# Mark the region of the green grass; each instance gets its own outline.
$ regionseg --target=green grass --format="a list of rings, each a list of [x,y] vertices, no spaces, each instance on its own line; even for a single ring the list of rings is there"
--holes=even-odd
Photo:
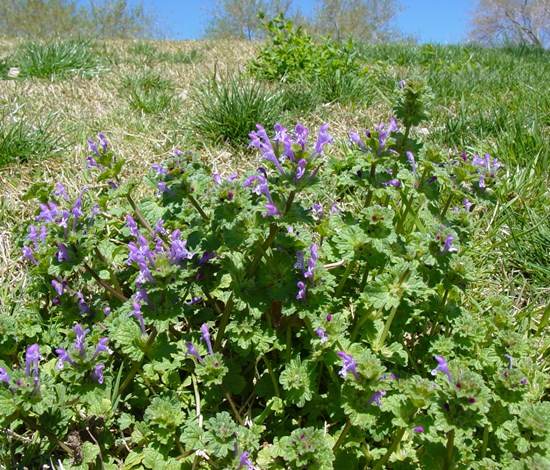
[[[132,110],[149,115],[159,115],[167,112],[171,107],[175,105],[176,97],[174,86],[172,82],[162,77],[159,73],[150,71],[125,76],[122,82],[122,93]]]
[[[38,78],[60,78],[74,75],[89,76],[97,75],[99,71],[99,64],[97,58],[92,49],[91,42],[83,40],[65,40],[50,43],[38,42],[29,42],[22,45],[13,60],[15,64],[20,70],[20,77],[23,78],[33,77]]]
[[[21,164],[48,157],[60,152],[59,140],[53,133],[51,129],[51,120],[49,119],[37,124],[32,123],[19,116],[15,117],[10,115],[0,116],[0,168],[14,163]]]
[[[215,73],[212,77],[198,84],[192,99],[196,107],[196,112],[193,117],[192,126],[203,136],[216,143],[227,142],[236,145],[244,145],[249,141],[248,134],[256,129],[256,123],[261,123],[269,130],[281,116],[284,106],[284,97],[281,89],[272,89],[267,85],[239,74],[229,74],[217,77]]]

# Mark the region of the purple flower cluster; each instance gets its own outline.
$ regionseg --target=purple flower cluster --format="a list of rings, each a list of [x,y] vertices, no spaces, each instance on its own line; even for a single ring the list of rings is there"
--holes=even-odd
[[[267,199],[269,203],[265,204],[266,211],[263,215],[264,217],[271,216],[281,216],[283,215],[277,208],[269,191],[267,183],[267,178],[262,175],[252,175],[245,180],[243,187],[252,187],[252,192],[258,195],[264,195]]]
[[[100,150],[92,138],[88,138],[88,150],[93,154],[86,156],[87,164],[87,169],[94,167],[103,172],[104,168],[100,165],[99,165],[95,159],[95,157],[101,157],[107,153],[108,143],[107,139],[103,133],[99,133],[98,135]]]
[[[282,176],[287,177],[291,176],[295,183],[305,176],[308,165],[312,164],[314,160],[323,154],[325,145],[333,142],[333,139],[327,131],[328,127],[328,123],[323,124],[320,128],[314,148],[310,151],[306,151],[306,146],[308,142],[309,129],[298,123],[290,134],[280,123],[276,123],[274,127],[275,134],[272,142],[261,124],[257,124],[257,130],[249,134],[251,141],[249,148],[256,147],[262,151],[262,158],[272,163]],[[319,165],[308,175],[309,179],[314,179],[319,169]],[[290,162],[291,171],[288,174],[283,167],[284,162]]]
[[[319,257],[317,247],[315,243],[310,246],[310,258],[308,259],[306,264],[304,260],[304,254],[301,250],[296,253],[297,261],[294,266],[300,270],[305,280],[309,282],[309,284],[314,284],[315,276],[315,270],[316,262]],[[307,286],[305,282],[299,281],[297,284],[299,290],[296,299],[301,300],[305,300],[306,296]]]
[[[25,372],[27,378],[32,378],[34,383],[33,394],[36,395],[40,385],[38,364],[40,360],[45,358],[39,354],[39,344],[33,344],[27,348],[25,355]],[[13,392],[15,392],[15,388],[10,384],[10,377],[6,369],[0,367],[0,383],[6,383]],[[20,386],[22,382],[18,381],[15,385]]]
[[[477,172],[479,176],[479,187],[481,191],[484,191],[486,187],[486,178],[495,179],[495,172],[500,168],[504,166],[503,164],[499,162],[496,158],[492,158],[488,153],[485,153],[483,157],[479,157],[476,153],[472,157],[472,164],[477,168]],[[464,154],[463,159],[467,158]]]
[[[386,128],[386,124],[383,122],[374,128],[378,135],[378,142],[377,155],[379,158],[386,149],[387,143],[388,138],[390,137],[392,132],[396,132],[398,129],[397,123],[395,118],[392,118]],[[350,141],[358,145],[363,151],[367,152],[367,148],[364,143],[362,139],[358,133],[354,131],[349,131]],[[365,132],[365,136],[370,139],[372,136],[371,131],[367,130]],[[390,153],[394,153],[392,150]]]
[[[81,361],[85,361],[87,354],[85,344],[86,335],[91,331],[88,329],[83,329],[82,326],[77,324],[74,328],[75,340],[73,347],[77,351]],[[69,352],[62,348],[57,348],[55,351],[59,358],[56,367],[63,370],[65,362],[76,368],[77,366],[74,360],[70,356]],[[94,352],[89,362],[95,362],[101,352],[105,352],[109,354],[114,352],[107,346],[108,338],[104,337],[99,339]],[[104,380],[103,371],[105,367],[103,363],[99,363],[94,366],[94,376],[99,384],[103,384]]]
[[[188,251],[186,247],[187,241],[181,239],[181,234],[180,230],[175,230],[171,235],[171,243],[169,251],[164,249],[162,240],[158,236],[158,234],[167,234],[163,227],[164,220],[159,220],[156,226],[153,239],[150,241],[156,246],[151,249],[149,240],[140,234],[137,224],[131,215],[126,214],[126,225],[129,229],[131,235],[136,237],[136,242],[133,241],[128,244],[129,253],[127,263],[130,265],[136,263],[139,269],[139,273],[135,281],[137,287],[140,288],[147,282],[156,285],[155,281],[150,270],[157,270],[156,259],[159,256],[166,256],[171,264],[179,265],[185,260],[189,260],[193,258],[194,254]]]

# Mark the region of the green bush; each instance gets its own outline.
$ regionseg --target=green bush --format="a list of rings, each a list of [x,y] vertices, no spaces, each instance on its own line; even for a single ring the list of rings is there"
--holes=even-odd
[[[350,41],[344,46],[333,43],[329,38],[320,43],[316,41],[301,28],[294,28],[292,21],[288,20],[281,14],[268,22],[265,26],[268,33],[268,39],[265,45],[260,47],[258,57],[249,62],[248,69],[255,77],[271,80],[278,80],[288,82],[294,82],[305,76],[310,78],[327,74],[339,69],[349,71],[360,69],[355,61],[355,53]]]

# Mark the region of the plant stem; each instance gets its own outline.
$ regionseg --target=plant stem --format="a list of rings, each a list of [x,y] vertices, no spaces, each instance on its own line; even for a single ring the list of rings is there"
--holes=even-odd
[[[398,305],[397,305],[392,308],[392,309],[388,318],[386,321],[383,332],[382,333],[376,343],[374,349],[375,351],[379,351],[382,347],[384,344],[394,318],[398,307]]]
[[[41,425],[34,422],[26,416],[18,416],[26,425],[44,435],[65,451],[69,455],[73,456],[73,451],[70,447],[60,440],[52,433],[48,430],[41,426]]]
[[[244,426],[244,422],[238,410],[237,409],[235,404],[230,394],[226,389],[225,386],[222,385],[223,392],[231,407],[237,420],[241,426]]]
[[[141,360],[135,363],[120,387],[118,391],[117,397],[122,395],[123,391],[127,388],[135,375],[141,366],[144,360],[145,355]],[[149,348],[155,339],[157,335],[157,330],[153,328],[150,334],[145,345],[145,349]]]
[[[338,285],[335,293],[335,297],[340,297],[341,294],[347,279],[351,273],[354,267],[356,262],[353,258],[348,264],[344,273]]]
[[[352,342],[353,343],[358,333],[360,328],[362,327],[369,317],[373,309],[372,305],[367,311],[360,319],[354,327],[351,334],[350,338],[350,342]]]
[[[273,384],[277,398],[280,398],[280,392],[279,385],[274,373],[270,362],[266,355],[264,354],[262,358],[267,368]]]
[[[118,292],[122,292],[122,289],[115,274],[112,270],[107,260],[96,246],[94,250],[97,255],[106,266],[106,267],[109,272],[111,281],[115,288]]]
[[[384,344],[397,310],[399,304],[393,307],[387,320],[386,321],[383,332],[377,341],[375,346],[376,350],[380,350]],[[408,279],[410,272],[408,268],[400,277],[398,281],[398,288],[400,288],[403,283]],[[399,298],[402,298],[402,293],[400,293]]]
[[[340,447],[343,443],[352,426],[350,421],[349,417],[342,431],[341,432],[339,437],[332,449],[333,453],[336,453]]]
[[[483,434],[483,440],[481,453],[481,457],[482,459],[486,457],[487,453],[488,442],[489,436],[489,425],[485,423]]]
[[[371,470],[378,470],[382,469],[385,464],[393,453],[396,450],[404,435],[407,428],[399,428],[395,434],[391,444],[386,453],[376,464]]]
[[[207,221],[210,219],[200,206],[196,199],[191,195],[189,194],[187,197],[190,202],[193,206],[199,213],[204,220]]]
[[[444,466],[444,470],[449,470],[453,468],[452,459],[454,448],[454,444],[455,430],[453,429],[447,433],[447,442],[445,459]]]
[[[226,328],[228,324],[234,301],[233,300],[234,295],[232,291],[230,296],[225,305],[224,311],[220,323],[216,337],[215,343],[213,348],[215,352],[220,349],[223,338],[224,333]]]
[[[95,281],[102,287],[108,291],[114,296],[120,300],[124,302],[128,300],[126,296],[121,292],[120,292],[108,284],[98,276],[98,275],[88,264],[84,262],[83,265],[85,271],[90,274]]]
[[[440,216],[440,219],[443,219],[445,216],[450,206],[452,201],[453,196],[451,193],[448,198],[442,212]]]
[[[436,316],[432,325],[432,327],[429,334],[430,338],[434,334],[442,312],[445,306],[449,291],[450,290],[446,289],[443,296],[441,303],[441,305],[436,314]]]

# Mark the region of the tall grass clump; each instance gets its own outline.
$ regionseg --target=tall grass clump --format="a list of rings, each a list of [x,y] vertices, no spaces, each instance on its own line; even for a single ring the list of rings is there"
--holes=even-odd
[[[60,78],[73,75],[90,76],[96,75],[99,71],[99,63],[92,49],[90,42],[85,40],[61,40],[53,42],[28,42],[22,45],[15,58],[14,61],[20,70],[20,77],[53,78]]]
[[[8,115],[0,116],[0,168],[15,163],[22,163],[29,162],[35,159],[44,158],[56,153],[60,150],[59,138],[51,131],[51,119],[47,119],[40,123],[33,123],[23,119],[16,119],[12,116]]]
[[[162,77],[158,72],[147,71],[125,76],[122,81],[122,93],[127,101],[131,109],[138,112],[150,115],[159,115],[170,109],[175,103],[176,99],[174,86],[171,81]]]
[[[228,73],[224,76],[219,76],[215,73],[211,78],[198,84],[192,99],[196,107],[193,119],[193,126],[200,134],[216,143],[225,142],[233,144],[241,144],[247,141],[249,133],[254,130],[257,122],[262,121],[272,126],[281,115],[284,105],[284,96],[280,89],[276,89],[238,73]]]

